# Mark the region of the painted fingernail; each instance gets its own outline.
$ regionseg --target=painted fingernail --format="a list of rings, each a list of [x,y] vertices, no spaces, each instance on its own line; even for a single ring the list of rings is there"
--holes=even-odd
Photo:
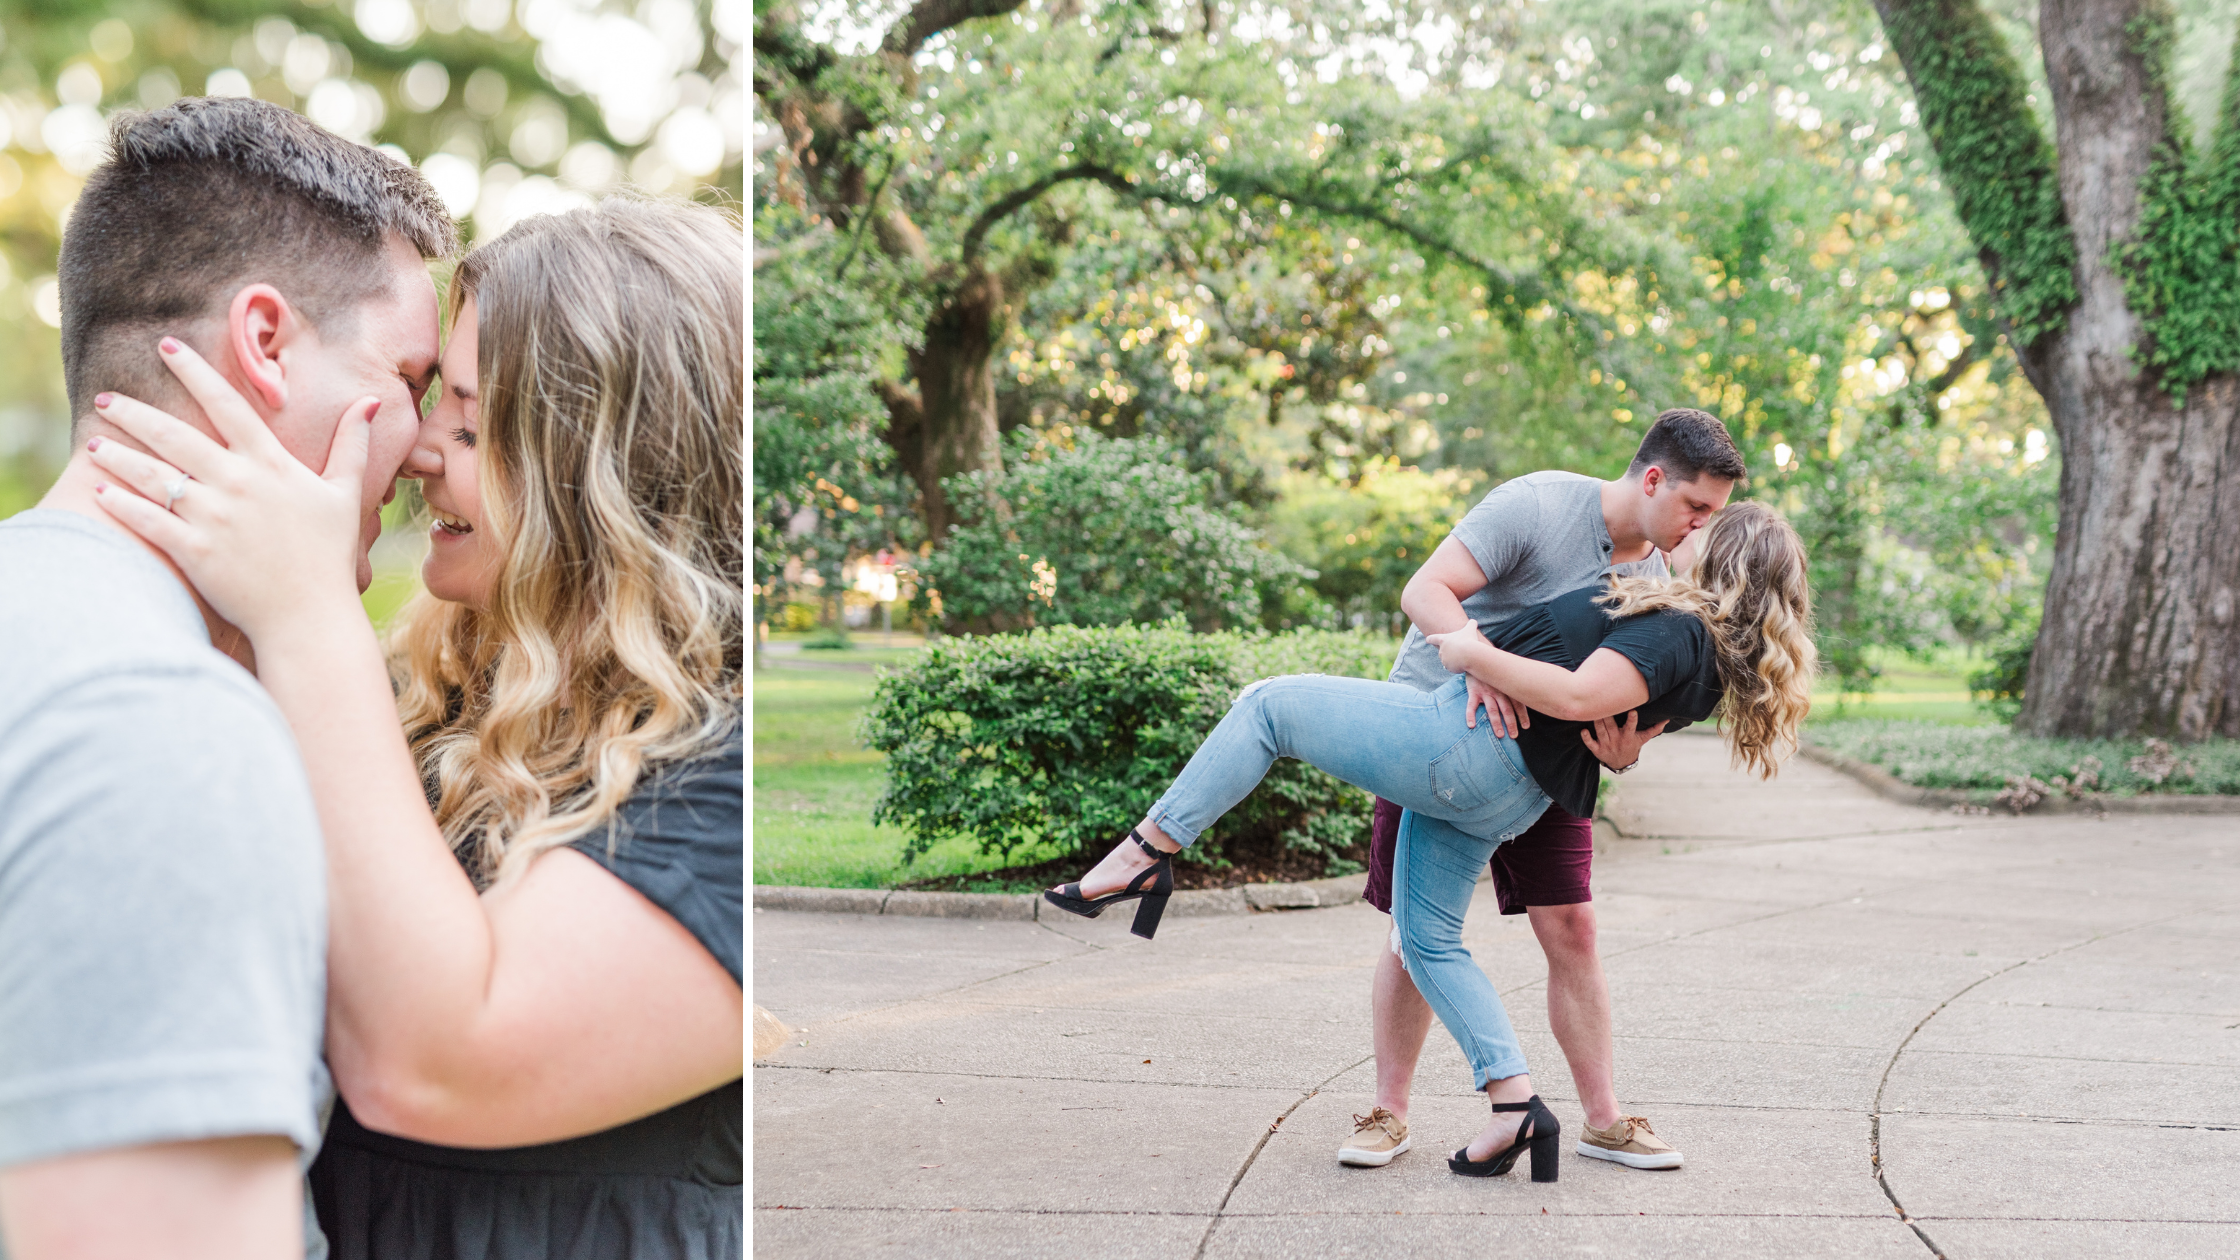
[[[107,392],[97,393],[94,399],[94,404],[97,409],[107,409],[113,402],[114,398],[113,394]]]
[[[182,348],[180,343],[173,338],[166,336],[159,344],[159,350],[165,354],[177,354]]]
[[[103,438],[97,436],[88,440],[87,447],[88,451],[97,451],[103,443]]]
[[[93,491],[98,495],[105,493],[109,487],[104,483],[97,483]]]

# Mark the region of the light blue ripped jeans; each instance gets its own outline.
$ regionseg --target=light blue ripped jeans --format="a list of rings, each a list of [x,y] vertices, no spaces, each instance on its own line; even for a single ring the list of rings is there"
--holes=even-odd
[[[1464,914],[1494,848],[1530,827],[1551,802],[1526,769],[1514,740],[1494,738],[1490,721],[1465,725],[1466,681],[1461,675],[1429,694],[1401,684],[1323,675],[1293,675],[1247,686],[1150,813],[1149,820],[1185,847],[1249,794],[1279,757],[1297,758],[1404,808],[1395,859],[1393,913],[1403,961],[1424,997],[1462,1047],[1472,1066],[1475,1088],[1528,1070],[1499,995],[1459,941]]]

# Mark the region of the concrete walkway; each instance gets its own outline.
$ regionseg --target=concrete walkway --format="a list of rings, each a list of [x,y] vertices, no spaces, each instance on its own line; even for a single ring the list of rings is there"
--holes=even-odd
[[[1483,884],[1466,940],[1507,998],[1542,1090],[1568,1131],[1560,1183],[1455,1178],[1442,1159],[1483,1123],[1459,1050],[1435,1024],[1418,1080],[1411,1151],[1381,1171],[1339,1167],[1333,1151],[1372,1098],[1368,982],[1388,921],[1367,906],[1167,921],[1154,943],[1127,936],[1126,917],[1050,924],[757,912],[753,1000],[801,1032],[753,1071],[752,1231],[758,1256],[1199,1257],[1551,1255],[1973,1257],[2240,1256],[2240,818],[1969,818],[1890,804],[1836,773],[1798,759],[1771,785],[1733,774],[1716,740],[1684,735],[1657,741],[1619,792],[1614,836],[1596,859],[1597,909],[1616,1006],[1620,1097],[1688,1157],[1684,1170],[1644,1173],[1570,1154],[1581,1112],[1545,1020],[1542,961],[1523,918],[1500,918]]]

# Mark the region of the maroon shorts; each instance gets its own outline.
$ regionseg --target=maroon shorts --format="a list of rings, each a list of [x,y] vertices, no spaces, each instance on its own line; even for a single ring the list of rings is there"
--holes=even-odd
[[[1501,915],[1523,914],[1528,907],[1578,904],[1592,901],[1590,886],[1593,834],[1591,820],[1574,816],[1554,802],[1528,830],[1497,847],[1489,864]],[[1363,899],[1390,914],[1393,863],[1402,808],[1380,797],[1375,800],[1369,869]]]

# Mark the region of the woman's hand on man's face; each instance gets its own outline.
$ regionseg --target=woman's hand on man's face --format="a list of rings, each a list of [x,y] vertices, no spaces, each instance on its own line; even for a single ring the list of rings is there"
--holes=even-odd
[[[340,608],[359,609],[355,578],[371,417],[380,401],[371,397],[352,404],[340,419],[323,475],[311,472],[281,445],[254,410],[224,378],[184,343],[165,337],[160,348],[163,360],[194,397],[224,439],[224,445],[167,413],[116,393],[96,396],[96,414],[147,447],[152,454],[97,437],[88,443],[89,458],[116,480],[98,488],[96,499],[113,518],[168,555],[215,611],[261,646],[299,619],[332,617]]]

